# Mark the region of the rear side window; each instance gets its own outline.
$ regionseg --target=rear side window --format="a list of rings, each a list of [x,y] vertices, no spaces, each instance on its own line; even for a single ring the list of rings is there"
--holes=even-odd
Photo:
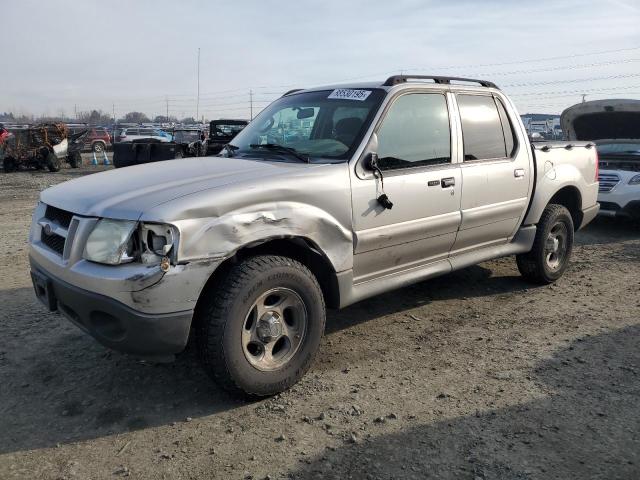
[[[378,147],[379,167],[384,170],[397,169],[451,163],[451,146],[449,116],[445,97],[441,94],[407,94],[398,98],[389,109],[378,132]]]
[[[507,113],[504,105],[500,99],[496,98],[496,101],[498,108],[502,125],[506,148],[507,156],[512,157],[515,153],[517,145],[517,141],[513,127]]]
[[[464,95],[458,95],[457,100],[460,113],[464,147],[464,161],[468,161],[499,158],[507,158],[507,148],[498,109],[492,96]]]

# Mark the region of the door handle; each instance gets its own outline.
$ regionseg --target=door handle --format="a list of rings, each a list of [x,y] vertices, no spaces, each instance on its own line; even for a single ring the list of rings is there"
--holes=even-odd
[[[525,176],[525,170],[521,168],[519,168],[514,170],[514,177],[519,178],[521,178]]]
[[[441,178],[441,184],[442,188],[445,188],[450,187],[455,185],[455,179],[456,178],[452,177]]]

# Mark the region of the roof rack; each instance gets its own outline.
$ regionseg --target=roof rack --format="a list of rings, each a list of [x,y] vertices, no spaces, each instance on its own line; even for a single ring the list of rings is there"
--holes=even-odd
[[[388,78],[383,84],[383,86],[392,86],[407,82],[407,81],[415,79],[422,80],[432,80],[437,84],[451,84],[451,81],[472,82],[488,88],[498,88],[497,85],[490,81],[466,78],[458,77],[434,76],[414,75],[395,75]]]
[[[282,95],[284,97],[296,92],[298,92],[304,90],[300,88],[296,88],[288,91]]]

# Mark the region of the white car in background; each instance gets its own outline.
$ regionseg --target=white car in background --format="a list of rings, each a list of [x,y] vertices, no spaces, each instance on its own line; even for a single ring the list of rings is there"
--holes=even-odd
[[[599,157],[599,191],[600,215],[604,216],[640,219],[640,100],[609,99],[586,102],[575,105],[565,110],[561,116],[562,129],[569,140],[591,140],[595,141]]]

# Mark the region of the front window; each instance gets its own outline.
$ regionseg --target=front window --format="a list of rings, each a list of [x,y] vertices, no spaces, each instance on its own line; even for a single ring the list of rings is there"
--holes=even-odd
[[[261,155],[287,157],[285,150],[261,148],[260,145],[284,147],[292,149],[298,154],[305,156],[311,161],[318,158],[331,159],[348,159],[359,144],[385,94],[381,89],[337,89],[322,91],[294,94],[281,98],[270,105],[253,120],[232,142],[235,154]]]

